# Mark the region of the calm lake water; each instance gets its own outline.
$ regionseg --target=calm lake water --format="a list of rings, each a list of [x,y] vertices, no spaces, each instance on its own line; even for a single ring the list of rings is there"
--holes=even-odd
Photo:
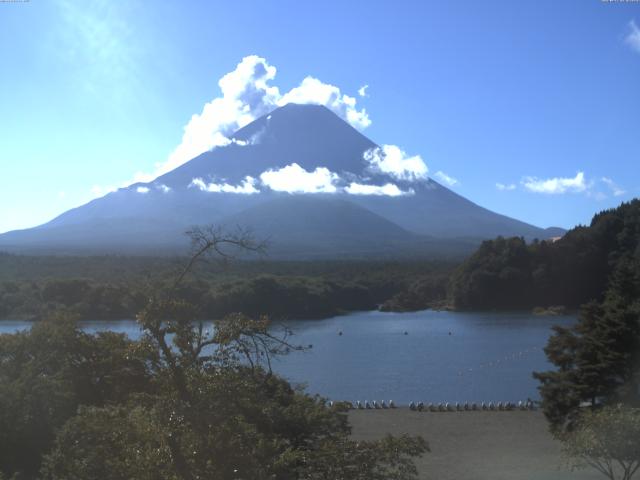
[[[568,325],[576,321],[574,317],[544,317],[524,314],[467,313],[426,311],[410,313],[391,313],[374,311],[355,313],[323,320],[295,321],[284,322],[295,332],[292,342],[304,345],[314,345],[310,351],[293,353],[276,361],[273,368],[294,383],[306,383],[308,392],[317,393],[334,400],[393,400],[400,405],[413,401],[436,402],[482,402],[515,401],[538,398],[537,385],[530,372],[550,369],[543,351],[553,325]],[[81,323],[87,332],[109,330],[125,333],[134,339],[141,334],[135,321],[125,320],[116,322],[90,321]],[[29,322],[0,321],[0,334],[29,328]]]

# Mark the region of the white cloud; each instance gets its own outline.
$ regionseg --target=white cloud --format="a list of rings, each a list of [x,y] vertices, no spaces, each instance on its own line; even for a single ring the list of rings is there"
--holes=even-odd
[[[398,146],[392,145],[384,145],[381,147],[376,147],[365,151],[363,157],[372,171],[387,174],[399,180],[406,180],[410,181],[426,179],[428,171],[428,167],[419,155],[410,157],[402,150]]]
[[[392,197],[406,195],[412,195],[415,193],[413,189],[406,191],[401,190],[397,185],[390,183],[385,184],[381,186],[361,184],[353,182],[343,190],[347,193],[354,195],[365,195],[390,196]]]
[[[369,126],[371,122],[365,109],[359,110],[356,107],[356,99],[345,94],[342,94],[339,88],[333,85],[324,83],[313,77],[307,76],[298,87],[292,89],[281,97],[278,101],[278,105],[285,105],[289,103],[308,104],[316,104],[325,106],[357,128],[363,129]]]
[[[508,184],[496,183],[496,188],[501,191],[512,191],[516,189],[516,185],[512,183],[513,184]]]
[[[625,38],[625,42],[633,49],[640,54],[640,29],[636,23],[633,19],[629,24],[629,31]]]
[[[155,187],[156,189],[161,191],[163,193],[167,193],[171,191],[171,189],[169,186],[162,184],[156,184]]]
[[[312,172],[307,171],[296,163],[294,163],[277,170],[267,170],[260,175],[260,179],[264,185],[275,191],[294,193],[335,193],[337,190],[335,183],[339,180],[339,176],[328,169],[324,167],[318,167]]]
[[[609,187],[614,196],[620,196],[625,195],[626,191],[620,187],[611,179],[607,177],[602,177],[601,180],[604,183]]]
[[[342,93],[338,87],[308,76],[298,86],[283,94],[276,85],[270,85],[276,75],[276,68],[268,63],[266,59],[255,55],[244,57],[233,71],[226,74],[218,82],[222,95],[205,104],[200,114],[194,114],[185,126],[181,143],[177,146],[164,163],[157,164],[154,174],[146,174],[139,172],[131,183],[139,181],[149,182],[155,178],[176,168],[197,156],[214,148],[227,146],[233,143],[243,146],[259,141],[258,137],[247,142],[229,139],[229,135],[261,116],[287,103],[316,104],[325,106],[357,128],[363,129],[372,124],[365,109],[357,109],[355,98]]]
[[[188,187],[195,187],[203,191],[217,193],[253,194],[259,193],[259,190],[255,188],[256,179],[250,176],[246,176],[240,185],[231,185],[227,183],[205,183],[202,178],[194,178]]]
[[[215,147],[229,145],[230,141],[228,135],[273,109],[280,96],[278,88],[268,84],[276,76],[276,68],[268,64],[264,58],[253,55],[242,59],[234,71],[227,73],[218,82],[222,95],[205,104],[200,114],[194,114],[185,127],[182,142],[170,155],[167,161],[158,168],[157,175],[162,174],[172,170],[198,155]]]
[[[458,184],[458,180],[448,175],[442,171],[437,171],[434,175],[436,178],[449,186],[454,186]]]
[[[207,185],[202,178],[194,178],[188,186],[188,188],[196,187],[197,188],[202,191],[207,191]]]
[[[136,192],[138,193],[145,194],[149,192],[150,190],[148,187],[140,186],[136,188]]]
[[[367,88],[368,90],[369,85],[363,85],[358,91],[359,96],[363,97],[367,97],[368,95],[366,92]]]
[[[590,186],[586,183],[584,172],[578,172],[574,178],[566,178],[558,177],[547,179],[539,179],[535,177],[526,177],[522,183],[525,188],[531,192],[549,194],[561,194],[569,192],[574,193],[578,193],[586,191]]]

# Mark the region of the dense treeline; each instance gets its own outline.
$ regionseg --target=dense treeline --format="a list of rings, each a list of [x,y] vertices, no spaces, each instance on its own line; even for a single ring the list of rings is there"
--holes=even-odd
[[[528,244],[521,238],[501,238],[484,242],[478,250],[456,270],[451,280],[449,296],[454,306],[459,309],[526,309],[559,305],[575,308],[591,300],[602,301],[611,274],[619,265],[640,254],[640,200],[633,200],[614,209],[604,211],[594,216],[590,226],[574,228],[557,241],[538,241]]]
[[[175,293],[181,298],[198,305],[200,318],[220,318],[235,311],[251,315],[268,315],[274,319],[291,318],[322,318],[350,311],[374,309],[400,292],[417,290],[412,285],[436,285],[437,297],[442,297],[452,264],[429,262],[404,263],[400,262],[235,262],[230,266],[205,264],[198,269],[196,276],[183,283]],[[64,310],[82,319],[109,320],[132,318],[147,302],[145,290],[150,287],[164,288],[176,274],[185,259],[125,257],[25,257],[4,254],[0,259],[0,318],[24,319],[39,318],[53,310]],[[424,309],[435,293],[427,294],[423,288],[414,303]]]
[[[417,311],[432,308],[436,309],[449,307],[447,300],[448,287],[451,272],[448,271],[444,272],[434,272],[428,275],[425,275],[410,283],[408,287],[393,296],[387,300],[380,306],[380,310],[385,311],[405,312],[406,311]]]
[[[590,302],[582,306],[578,322],[570,327],[555,327],[545,351],[555,370],[533,374],[541,383],[540,389],[545,414],[550,422],[552,429],[562,440],[564,432],[573,430],[580,425],[584,405],[595,407],[621,404],[640,407],[640,255],[636,254],[620,260],[612,274],[603,302]]]

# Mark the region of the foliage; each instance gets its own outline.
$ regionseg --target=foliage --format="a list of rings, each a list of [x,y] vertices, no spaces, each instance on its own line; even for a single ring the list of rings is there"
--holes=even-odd
[[[451,280],[450,295],[452,303],[459,309],[516,309],[562,305],[575,308],[589,301],[602,301],[610,276],[625,259],[640,257],[640,200],[621,204],[618,208],[604,211],[594,216],[590,226],[574,228],[556,242],[535,241],[528,245],[522,238],[500,238],[484,242],[478,250],[457,269]]]
[[[446,306],[447,302],[447,288],[449,281],[449,272],[442,272],[424,276],[411,283],[408,288],[398,293],[382,304],[379,310],[388,311],[415,311]]]
[[[580,418],[575,430],[562,436],[564,453],[569,457],[572,466],[576,468],[591,466],[611,480],[630,480],[640,467],[640,409],[617,405],[594,411],[586,411]]]
[[[612,277],[611,285],[602,304],[590,303],[583,307],[578,323],[570,328],[555,327],[555,333],[550,339],[545,351],[550,361],[556,366],[557,370],[533,374],[541,383],[540,389],[545,414],[556,432],[572,428],[579,415],[581,402],[594,406],[598,404],[633,403],[638,402],[638,387],[640,383],[640,278],[637,260],[626,259],[619,266]]]
[[[158,393],[154,395],[134,396],[126,405],[83,409],[66,423],[44,463],[43,474],[45,479],[101,478],[207,479],[388,478],[407,479],[416,477],[411,457],[425,452],[427,446],[421,438],[389,438],[382,441],[357,443],[349,438],[350,430],[343,412],[326,407],[323,400],[297,392],[268,369],[269,357],[295,347],[270,333],[265,319],[255,321],[241,315],[218,322],[208,333],[205,327],[191,328],[190,307],[182,303],[152,302],[138,317],[148,336],[142,341],[158,354],[150,358]]]
[[[444,285],[452,264],[427,262],[269,262],[255,261],[235,262],[226,265],[201,261],[198,268],[174,290],[173,295],[198,305],[200,318],[220,318],[236,311],[252,316],[269,315],[272,319],[295,318],[323,318],[350,311],[373,309],[414,283],[436,281],[439,288]],[[64,310],[84,320],[116,320],[134,317],[146,304],[148,291],[170,288],[173,281],[183,271],[177,259],[125,257],[68,257],[65,264],[58,264],[58,257],[28,257],[0,254],[0,318],[40,318],[53,310]]]
[[[76,411],[79,405],[104,405],[123,401],[133,392],[141,392],[150,388],[144,356],[122,335],[111,333],[103,333],[93,336],[85,334],[75,327],[75,321],[62,317],[53,317],[35,325],[29,332],[0,336],[0,469],[8,473],[18,471],[31,474],[37,471],[42,454],[50,448],[56,432]]]
[[[271,329],[267,317],[253,319],[239,312],[208,323],[198,321],[201,310],[185,298],[181,279],[146,293],[147,303],[136,316],[143,331],[142,339],[134,342],[115,334],[88,335],[79,330],[72,319],[62,316],[38,323],[28,332],[0,336],[0,474],[57,480],[119,479],[123,478],[184,480],[207,479],[344,479],[415,479],[417,474],[412,459],[428,450],[422,437],[388,437],[379,441],[359,442],[352,440],[343,406],[326,407],[324,400],[295,390],[271,371],[271,357],[301,348],[289,342],[290,331]],[[240,249],[247,246],[245,237],[238,242]],[[205,235],[220,235],[217,231],[206,231]],[[181,274],[184,280],[191,266]],[[214,243],[220,238],[207,237]]]

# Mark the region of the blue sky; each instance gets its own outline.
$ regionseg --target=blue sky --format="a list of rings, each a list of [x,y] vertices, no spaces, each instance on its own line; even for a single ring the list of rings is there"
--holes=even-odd
[[[640,195],[640,3],[587,0],[566,1],[342,2],[258,1],[252,2],[48,1],[32,0],[26,3],[0,3],[0,232],[40,224],[109,190],[155,172],[183,142],[184,127],[221,93],[217,82],[248,55],[259,55],[278,71],[271,83],[286,93],[310,75],[357,99],[357,109],[365,108],[371,123],[362,133],[380,144],[393,144],[424,160],[432,176],[446,185],[445,175],[458,181],[450,188],[484,207],[541,226],[570,226],[588,222],[594,213]],[[357,90],[368,84],[364,98]]]

